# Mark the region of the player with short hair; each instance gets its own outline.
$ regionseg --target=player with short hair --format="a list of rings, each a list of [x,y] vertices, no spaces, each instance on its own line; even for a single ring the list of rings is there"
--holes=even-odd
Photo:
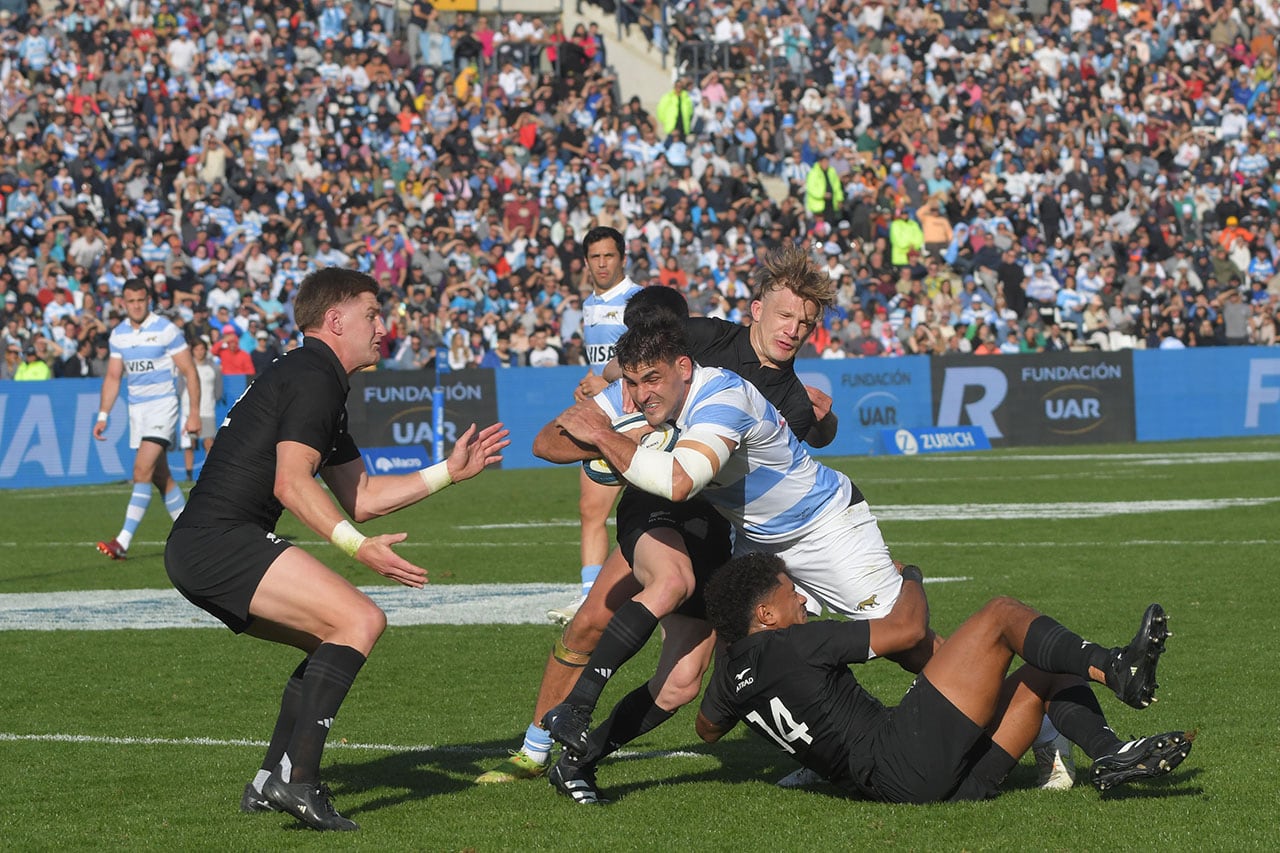
[[[508,433],[499,423],[478,432],[473,424],[460,436],[447,461],[404,475],[369,476],[347,426],[346,401],[351,373],[379,362],[379,344],[385,333],[377,300],[378,286],[367,274],[331,267],[309,274],[301,284],[293,308],[305,344],[277,360],[250,385],[223,421],[186,509],[171,532],[165,554],[166,569],[173,584],[185,597],[239,633],[299,648],[307,655],[286,683],[279,714],[261,769],[243,791],[242,811],[284,810],[315,829],[352,830],[358,827],[334,809],[328,789],[318,780],[321,754],[336,712],[387,623],[384,613],[362,592],[310,554],[273,533],[280,515],[287,508],[300,522],[382,576],[418,589],[426,582],[426,571],[402,558],[392,547],[407,538],[405,532],[365,537],[346,518],[362,522],[406,507],[501,460]],[[314,479],[318,473],[332,496]]]
[[[634,325],[617,341],[616,356],[624,377],[595,398],[567,409],[539,434],[534,453],[553,462],[569,462],[598,451],[630,485],[679,504],[700,495],[735,526],[734,553],[762,550],[789,556],[794,575],[830,609],[853,618],[874,619],[889,613],[897,598],[902,582],[865,499],[848,477],[815,461],[804,451],[775,408],[755,387],[729,371],[697,365],[692,359],[683,325],[660,315]],[[634,600],[618,610],[569,695],[543,717],[550,735],[579,759],[591,757],[587,733],[596,701],[618,664],[639,649],[653,628],[653,616]],[[612,421],[630,404],[654,427],[671,421],[681,432],[672,452],[637,445],[629,436],[613,432]],[[932,652],[936,638],[928,631],[909,645],[880,649],[881,654],[916,672]],[[699,663],[699,677],[709,661],[709,647]]]
[[[625,274],[625,243],[623,235],[613,227],[597,226],[587,232],[582,242],[587,281],[592,285],[592,292],[582,303],[582,328],[584,351],[590,369],[575,388],[574,400],[582,400],[602,390],[609,383],[599,374],[612,358],[614,343],[625,330],[624,313],[628,300],[642,289]],[[579,516],[580,520],[581,586],[580,596],[565,606],[548,610],[547,617],[558,624],[567,624],[582,604],[593,585],[609,552],[608,518],[617,497],[616,489],[591,481],[584,472],[580,476]]]
[[[801,246],[785,243],[766,257],[754,276],[753,324],[749,327],[713,318],[688,318],[688,305],[678,291],[662,286],[648,286],[629,300],[623,322],[664,313],[682,318],[699,362],[733,369],[757,387],[780,409],[794,435],[818,448],[833,441],[838,423],[829,395],[801,383],[794,370],[794,356],[835,299],[834,286]],[[674,504],[635,489],[625,489],[618,507],[618,548],[610,554],[591,592],[549,654],[532,718],[521,747],[502,765],[479,776],[477,783],[498,783],[538,777],[546,772],[552,741],[541,723],[545,714],[567,696],[616,611],[642,589],[632,572],[632,549],[651,525],[670,531],[711,530],[724,521],[704,503]],[[632,723],[613,714],[597,733],[607,739],[611,729],[630,732],[633,739],[667,718],[680,706],[695,697],[701,684],[681,684],[682,667],[663,680],[663,672],[676,661],[665,656],[654,679],[631,692],[621,704]],[[679,569],[686,579],[698,566],[683,570],[689,555],[710,547],[710,539],[700,534],[682,542],[671,540],[661,569]],[[696,600],[681,609],[681,615],[702,613]],[[605,371],[606,378],[615,379],[621,373],[613,361]],[[691,626],[690,640],[696,648],[698,626]],[[578,768],[584,778],[590,774],[588,766]],[[681,647],[677,636],[668,650]]]
[[[134,278],[123,283],[121,297],[127,317],[112,330],[109,339],[109,360],[100,393],[100,407],[93,430],[94,439],[104,440],[111,410],[119,395],[122,378],[126,382],[131,449],[136,450],[132,476],[133,485],[124,523],[115,539],[96,542],[97,550],[115,561],[125,559],[135,533],[151,501],[153,483],[163,496],[166,508],[173,520],[185,509],[184,495],[169,467],[166,452],[174,446],[179,416],[179,402],[176,380],[180,375],[185,383],[189,406],[184,433],[199,433],[201,391],[196,369],[182,332],[168,319],[151,312],[151,290],[144,280]]]
[[[987,799],[996,795],[1003,779],[1034,740],[1045,714],[1092,758],[1091,780],[1100,789],[1169,773],[1189,755],[1194,733],[1175,731],[1123,743],[1108,726],[1088,681],[1106,685],[1125,703],[1140,710],[1154,701],[1157,662],[1169,635],[1164,610],[1151,604],[1132,643],[1111,649],[1087,641],[1049,617],[1012,598],[995,598],[959,627],[935,653],[896,708],[888,709],[858,683],[847,664],[868,661],[896,634],[924,631],[928,617],[918,568],[905,566],[898,602],[886,618],[868,621],[807,623],[806,597],[793,586],[786,562],[777,555],[758,552],[734,560],[720,570],[705,591],[709,616],[727,647],[719,656],[696,722],[697,734],[708,743],[716,741],[739,721],[854,797],[878,801],[917,803]],[[1014,654],[1028,664],[1006,676]]]

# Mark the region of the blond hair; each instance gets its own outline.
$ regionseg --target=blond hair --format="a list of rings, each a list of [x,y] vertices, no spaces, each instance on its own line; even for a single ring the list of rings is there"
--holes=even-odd
[[[812,301],[825,309],[835,304],[836,288],[825,271],[817,264],[803,247],[793,242],[785,242],[767,253],[754,275],[753,299],[760,299],[771,290],[788,289],[804,301]]]

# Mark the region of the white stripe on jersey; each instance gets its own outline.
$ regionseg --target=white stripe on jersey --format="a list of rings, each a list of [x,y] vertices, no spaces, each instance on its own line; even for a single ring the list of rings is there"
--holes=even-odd
[[[592,293],[583,303],[582,318],[585,354],[590,365],[594,367],[603,367],[612,359],[616,342],[626,329],[622,319],[625,305],[632,295],[643,288],[631,281],[627,276],[619,283],[603,294]]]
[[[844,510],[852,496],[852,484],[844,474],[829,468],[810,457],[776,410],[753,385],[726,369],[695,366],[691,388],[676,422],[682,432],[696,426],[737,442],[737,449],[700,495],[710,502],[748,539],[760,542],[779,542],[796,538],[831,514]],[[622,413],[622,384],[619,380],[594,398],[610,418]]]
[[[173,355],[187,349],[186,343],[179,329],[166,318],[150,313],[138,329],[134,329],[131,322],[126,319],[113,330],[109,339],[110,357],[122,359],[127,385],[128,403],[132,404],[165,398],[176,394],[176,371],[173,365]]]

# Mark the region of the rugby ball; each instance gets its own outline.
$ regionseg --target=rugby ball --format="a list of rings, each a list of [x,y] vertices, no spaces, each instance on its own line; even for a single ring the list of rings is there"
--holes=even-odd
[[[640,446],[665,451],[672,451],[679,440],[679,429],[672,423],[668,422],[654,428],[648,424],[643,414],[633,412],[613,419],[612,426],[615,432],[624,433],[639,430],[653,430],[641,439]],[[583,469],[591,480],[602,485],[613,486],[623,486],[623,479],[603,457],[582,462]]]

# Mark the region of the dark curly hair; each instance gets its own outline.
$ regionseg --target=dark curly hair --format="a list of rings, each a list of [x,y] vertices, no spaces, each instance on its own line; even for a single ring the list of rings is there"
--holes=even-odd
[[[685,333],[684,322],[668,311],[654,311],[651,316],[643,317],[616,340],[615,356],[620,367],[629,370],[648,365],[663,363],[672,363],[682,356],[691,356],[689,344]]]
[[[709,620],[721,638],[728,643],[733,643],[747,636],[753,619],[753,609],[780,585],[778,574],[785,572],[785,562],[778,556],[757,551],[734,559],[718,569],[704,590],[705,605]]]

